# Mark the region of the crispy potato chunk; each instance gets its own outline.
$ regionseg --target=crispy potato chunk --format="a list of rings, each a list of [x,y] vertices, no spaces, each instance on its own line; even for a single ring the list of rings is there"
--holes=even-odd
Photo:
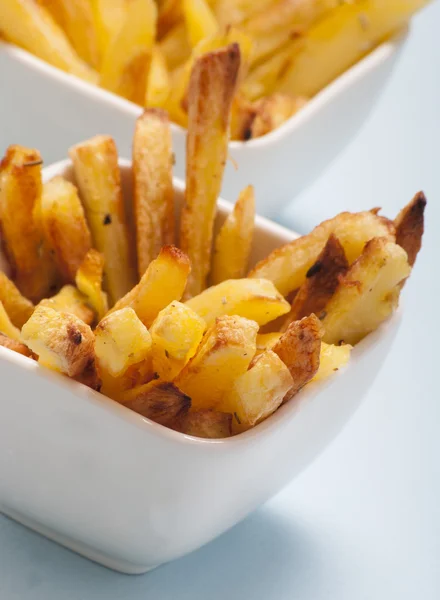
[[[12,270],[12,274],[17,286],[22,293],[33,301],[38,301],[52,290],[56,279],[56,273],[54,265],[44,241],[44,234],[38,222],[34,218],[33,212],[40,198],[42,189],[41,172],[42,159],[38,151],[15,145],[8,148],[5,156],[0,164],[0,222],[3,239],[3,246]]]
[[[102,382],[99,376],[96,366],[95,362],[92,358],[87,364],[84,370],[78,375],[75,378],[76,381],[96,391],[101,391]]]
[[[14,326],[10,319],[8,314],[5,309],[3,304],[0,300],[0,332],[13,340],[18,341],[20,340],[20,330]]]
[[[255,215],[255,199],[253,186],[249,186],[241,192],[233,210],[225,220],[216,238],[212,264],[211,279],[213,284],[217,284],[225,280],[243,278],[247,270],[253,238]]]
[[[75,279],[76,284],[79,290],[86,298],[88,303],[96,313],[98,320],[101,320],[108,311],[108,303],[107,294],[102,291],[102,286],[104,263],[104,256],[92,247],[86,255],[83,261],[77,271]]]
[[[16,340],[10,338],[4,334],[0,333],[0,346],[4,347],[28,357],[34,358],[34,356],[27,346]]]
[[[40,217],[44,232],[50,246],[54,251],[58,268],[66,282],[73,282],[78,268],[91,246],[91,235],[85,217],[84,211],[75,186],[59,175],[44,184],[40,207]]]
[[[186,304],[203,318],[209,327],[220,315],[238,315],[256,321],[259,325],[263,325],[282,315],[286,314],[289,310],[289,305],[279,293],[275,287],[270,281],[263,279],[248,279],[227,280],[215,286],[210,287],[200,294],[187,301]]]
[[[168,115],[160,109],[147,109],[136,121],[133,143],[133,160],[134,208],[136,228],[138,267],[139,278],[141,277],[151,262],[158,254],[162,247],[174,241],[174,193],[172,177],[172,146],[171,133]]]
[[[424,213],[427,201],[423,192],[418,192],[407,206],[402,209],[394,222],[396,229],[396,243],[406,251],[408,256],[408,261],[411,267],[414,265],[418,253],[421,247],[424,228]]]
[[[319,225],[309,234],[298,238],[287,244],[275,250],[267,257],[258,263],[254,269],[250,272],[249,277],[270,279],[282,295],[285,296],[302,285],[306,279],[306,275],[323,249],[331,233],[337,237],[343,248],[350,265],[362,252],[366,242],[375,237],[386,237],[390,242],[395,242],[395,228],[391,221],[370,211],[358,213],[341,213],[332,219],[325,221]]]
[[[256,351],[256,338],[258,326],[255,322],[236,316],[224,316],[217,318],[215,323],[207,332],[196,354],[185,367],[175,380],[176,385],[192,398],[192,406],[196,409],[206,409],[215,408],[221,401],[223,397],[231,388],[235,379],[246,371]]]
[[[273,94],[260,99],[256,104],[255,109],[256,113],[250,128],[251,134],[250,138],[254,138],[262,136],[277,128],[281,125],[299,110],[307,103],[307,99],[303,97],[294,97],[282,94]]]
[[[312,315],[291,323],[286,331],[272,349],[288,367],[293,379],[293,383],[285,397],[284,402],[289,400],[307,383],[312,379],[317,372],[319,367],[321,344],[321,339],[323,335],[323,330],[319,320],[313,313]]]
[[[152,353],[153,357],[153,370],[161,379],[169,381],[176,377],[196,351],[202,339],[206,326],[205,322],[199,315],[186,305],[174,300],[158,314],[151,327],[150,331],[153,343]]]
[[[410,275],[411,270],[405,250],[398,245],[390,242],[385,238],[375,238],[366,244],[364,252],[341,279],[336,291],[326,307],[326,315],[322,322],[325,329],[324,340],[330,344],[338,344],[342,342],[354,345],[369,333],[375,330],[383,321],[387,319],[398,304],[401,283]]]
[[[237,43],[226,48],[206,54],[197,60],[192,71],[188,92],[188,119],[186,181],[185,204],[182,211],[180,246],[191,260],[192,270],[188,283],[187,295],[192,296],[201,292],[206,286],[206,280],[210,267],[213,228],[217,199],[220,193],[222,179],[227,154],[230,111],[240,64],[240,51]]]
[[[180,421],[189,410],[191,405],[191,398],[183,393],[178,387],[172,383],[156,380],[124,392],[120,400],[121,404],[143,416],[152,420],[162,425],[169,426],[173,425],[176,421]]]
[[[72,313],[60,313],[48,307],[38,306],[31,317],[22,328],[21,339],[38,357],[38,362],[54,370],[66,374],[71,377],[75,377],[82,373],[88,364],[94,357],[94,336],[90,327]]]
[[[47,307],[62,313],[69,313],[74,315],[89,325],[94,321],[95,316],[93,310],[87,305],[85,296],[75,287],[71,285],[66,285],[53,297],[44,299],[37,305],[40,306]]]
[[[191,411],[185,416],[178,428],[182,433],[196,437],[212,439],[220,439],[232,436],[232,414],[223,412],[210,410]]]
[[[321,342],[320,362],[318,371],[313,378],[312,381],[320,381],[329,377],[335,372],[347,364],[350,358],[352,346],[348,344],[345,344],[338,346]]]
[[[235,417],[233,424],[234,431],[238,432],[250,428],[266,418],[280,406],[289,390],[294,384],[292,376],[283,361],[271,350],[266,350],[250,369],[236,378],[231,389],[226,395],[220,406],[221,410],[230,411]]]
[[[108,136],[97,136],[73,147],[68,151],[74,166],[75,176],[81,195],[92,236],[94,245],[103,255],[105,260],[105,286],[109,294],[110,301],[114,303],[132,288],[136,279],[134,253],[130,247],[121,188],[120,174],[117,151],[114,140]]]
[[[34,309],[34,306],[32,302],[23,296],[13,282],[8,278],[4,272],[0,271],[0,300],[3,304],[6,311],[11,321],[17,328],[21,328],[24,323],[29,319]]]
[[[339,276],[344,274],[347,270],[349,266],[344,250],[337,238],[331,234],[324,248],[315,262],[308,271],[306,275],[306,280],[299,289],[292,303],[292,307],[290,312],[283,327],[283,331],[287,330],[288,325],[293,321],[299,320],[313,313],[320,317],[323,312],[325,307],[337,288],[339,280]]]
[[[137,286],[134,288],[115,305],[112,310],[116,310],[128,306],[132,307],[145,325],[149,327],[161,310],[174,300],[181,300],[190,270],[190,263],[188,257],[175,246],[165,246],[160,252],[158,257],[150,264]]]

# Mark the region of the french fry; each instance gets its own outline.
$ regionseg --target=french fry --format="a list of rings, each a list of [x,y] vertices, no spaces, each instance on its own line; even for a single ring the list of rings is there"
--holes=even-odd
[[[60,313],[48,307],[38,306],[31,317],[23,327],[21,333],[21,339],[38,357],[38,362],[43,365],[72,377],[76,377],[82,373],[90,361],[94,359],[94,335],[89,326],[73,314],[67,313]]]
[[[16,327],[14,325],[11,320],[2,302],[0,300],[0,332],[11,339],[15,341],[20,341],[20,330]]]
[[[38,203],[42,192],[41,169],[42,159],[38,151],[16,145],[8,148],[5,156],[0,164],[0,223],[3,237],[2,241],[6,256],[11,267],[13,278],[21,293],[33,301],[38,301],[56,287],[56,270],[48,249],[45,243],[42,229],[39,223],[34,217],[34,209]]]
[[[304,283],[308,271],[312,266],[325,245],[331,232],[337,237],[342,246],[350,264],[362,253],[365,243],[375,237],[385,237],[391,242],[395,241],[395,228],[391,221],[370,211],[356,213],[343,212],[332,219],[323,222],[314,229],[307,235],[300,237],[285,245],[275,250],[253,268],[248,277],[265,278],[271,280],[282,295],[286,296]]]
[[[95,311],[98,321],[102,319],[108,310],[108,303],[107,294],[102,291],[102,284],[104,265],[104,260],[103,255],[96,250],[91,248],[84,258],[76,273],[75,282],[78,289],[86,298],[87,304]]]
[[[172,27],[176,25],[183,16],[183,8],[181,0],[164,0],[160,5],[158,19],[158,30],[159,38],[162,38]]]
[[[427,201],[423,192],[418,192],[409,204],[400,211],[394,222],[396,229],[396,243],[400,246],[407,252],[409,265],[413,266],[421,246],[424,229],[424,213]]]
[[[191,398],[185,394],[172,383],[156,380],[124,392],[120,400],[120,403],[137,413],[162,425],[168,426],[172,426],[175,422],[179,422],[188,412],[191,405]]]
[[[91,247],[91,235],[86,221],[83,207],[78,196],[76,187],[62,177],[57,176],[44,184],[39,207],[41,223],[50,248],[55,252],[55,259],[59,270],[65,282],[73,282],[77,271],[87,253]]]
[[[255,106],[255,116],[250,126],[251,138],[256,138],[264,135],[278,128],[294,114],[306,104],[307,100],[302,97],[294,97],[277,93],[263,98],[258,101]]]
[[[12,339],[1,333],[0,334],[0,346],[4,347],[8,349],[28,357],[33,358],[34,356],[27,346],[16,340]]]
[[[239,90],[233,100],[231,108],[230,131],[231,140],[239,140],[241,141],[250,139],[252,135],[251,127],[256,115],[256,110],[255,103],[250,102]]]
[[[14,43],[56,67],[73,74],[92,83],[97,83],[98,78],[97,73],[81,60],[69,42],[65,34],[53,19],[49,12],[35,0],[2,0],[0,16],[0,30],[7,40]]]
[[[277,354],[283,362],[288,368],[293,379],[293,383],[285,397],[284,402],[289,400],[306,384],[314,377],[317,372],[319,367],[321,344],[321,339],[323,335],[323,330],[319,319],[313,314],[298,321],[292,322],[286,331],[279,340],[272,348],[273,352]]]
[[[216,19],[207,1],[205,0],[183,0],[183,10],[187,33],[190,43],[193,47],[202,40],[216,34],[218,27]]]
[[[8,278],[4,272],[0,271],[0,299],[8,315],[14,326],[20,329],[25,322],[29,319],[34,309],[34,304],[20,293],[20,292],[13,282]]]
[[[181,22],[174,26],[159,43],[159,47],[166,61],[167,65],[170,70],[174,69],[185,62],[191,56],[191,47],[188,41],[185,23]]]
[[[111,0],[111,3],[107,0],[90,0],[93,12],[95,24],[99,44],[100,56],[101,60],[106,53],[110,44],[115,38],[127,16],[127,10],[128,4],[127,0]]]
[[[240,53],[238,45],[233,45],[222,50],[206,54],[196,61],[191,76],[188,94],[188,119],[186,183],[185,202],[182,212],[180,245],[191,261],[192,271],[188,282],[187,295],[194,296],[204,289],[210,266],[211,249],[216,202],[219,195],[227,152],[229,119],[230,110],[240,63]]]
[[[184,253],[174,246],[164,246],[160,252],[158,257],[151,262],[137,286],[117,302],[112,311],[129,306],[134,309],[138,316],[145,325],[149,327],[162,309],[169,305],[174,300],[181,300],[190,270],[190,263],[188,258]]]
[[[196,437],[211,439],[220,439],[232,436],[232,414],[223,412],[210,410],[200,410],[188,413],[183,419],[178,429],[182,433]]]
[[[247,270],[253,238],[255,215],[255,199],[253,186],[249,186],[241,192],[232,212],[228,216],[221,228],[216,238],[212,264],[211,279],[214,285],[225,280],[243,278]]]
[[[146,107],[151,108],[159,108],[165,106],[167,100],[171,89],[171,83],[166,60],[159,45],[155,45],[153,49],[148,77],[145,104]]]
[[[236,316],[223,316],[218,318],[213,326],[208,330],[196,354],[189,362],[175,380],[176,385],[191,397],[193,409],[214,409],[221,401],[226,392],[230,390],[236,378],[246,371],[256,350],[256,338],[258,326],[255,322]]]
[[[344,344],[339,346],[328,344],[321,342],[320,362],[318,371],[313,378],[312,381],[320,381],[326,379],[348,363],[352,348],[349,344]]]
[[[157,255],[163,246],[170,244],[174,241],[174,193],[172,177],[172,144],[169,120],[166,112],[159,109],[147,109],[136,121],[133,143],[133,192],[137,245],[138,273],[141,278],[148,266]]]
[[[289,305],[269,280],[259,279],[245,279],[229,280],[207,289],[199,295],[195,296],[186,302],[188,306],[204,319],[208,326],[214,323],[215,319],[222,315],[238,315],[255,321],[261,326],[289,312]]]
[[[156,33],[157,7],[154,0],[132,0],[127,6],[127,15],[115,37],[110,43],[104,56],[102,64],[100,84],[107,89],[124,97],[140,105],[144,104],[151,55]]]
[[[201,341],[206,327],[205,321],[186,305],[173,301],[158,314],[151,327],[150,331],[153,343],[152,351],[153,369],[161,379],[169,381],[174,379],[196,352]]]
[[[89,325],[95,320],[95,316],[94,312],[87,304],[87,299],[77,288],[72,285],[66,285],[54,296],[41,300],[37,307],[47,307],[62,313],[69,313],[74,315]]]
[[[285,331],[291,322],[299,320],[314,313],[320,318],[328,302],[333,295],[339,283],[339,276],[345,274],[349,266],[344,250],[338,239],[331,233],[325,246],[316,261],[308,271],[306,275],[306,280],[299,289],[293,301],[291,310],[287,317],[282,329]]]
[[[345,275],[341,277],[337,290],[325,308],[326,315],[322,322],[325,331],[324,341],[330,344],[339,344],[343,342],[349,344],[354,345],[388,318],[398,304],[401,284],[410,274],[411,270],[405,250],[398,245],[391,242],[384,238],[374,238],[367,243],[362,254],[352,265]]]
[[[110,302],[114,303],[132,288],[136,279],[135,262],[130,248],[123,202],[117,152],[114,140],[108,136],[97,136],[73,147],[68,151],[74,166],[75,176],[81,195],[92,236],[94,245],[103,255],[105,260],[104,275],[105,286],[109,295]]]
[[[288,42],[280,48],[270,57],[265,61],[251,68],[248,75],[243,82],[240,89],[243,94],[251,101],[255,101],[266,95],[270,95],[276,91],[282,91],[276,89],[279,84],[280,79],[289,67],[292,61],[292,48],[293,42]],[[301,94],[291,94],[294,96],[301,96]]]
[[[239,25],[256,14],[263,13],[274,3],[274,0],[217,0],[214,5],[214,8],[216,16],[222,26],[233,25]]]

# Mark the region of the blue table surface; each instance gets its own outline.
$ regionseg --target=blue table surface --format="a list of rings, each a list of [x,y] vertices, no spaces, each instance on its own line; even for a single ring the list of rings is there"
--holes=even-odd
[[[68,600],[73,599],[134,600],[150,598],[157,600],[185,599],[198,600],[231,598],[341,600],[381,599],[394,600],[432,600],[440,598],[440,396],[434,385],[434,359],[439,357],[440,244],[438,231],[440,216],[440,3],[436,2],[414,20],[409,42],[373,115],[348,148],[315,183],[281,215],[280,221],[304,232],[318,222],[342,210],[382,206],[386,215],[393,215],[422,187],[428,198],[427,223],[424,246],[411,279],[404,292],[404,321],[394,348],[361,409],[330,447],[309,469],[270,502],[221,538],[187,557],[142,576],[125,576],[108,570],[79,557],[0,515],[0,600]]]

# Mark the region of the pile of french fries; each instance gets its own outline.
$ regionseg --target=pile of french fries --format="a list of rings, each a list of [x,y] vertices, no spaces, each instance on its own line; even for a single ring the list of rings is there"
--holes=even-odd
[[[180,219],[176,219],[172,175],[172,153],[169,117],[163,109],[147,109],[136,123],[133,144],[133,198],[123,200],[116,145],[110,136],[99,135],[70,149],[75,185],[59,175],[42,184],[42,158],[36,150],[10,145],[0,165],[0,222],[3,248],[10,274],[0,272],[0,344],[94,389],[149,419],[184,433],[206,438],[222,438],[245,431],[263,421],[307,384],[330,376],[348,362],[352,346],[378,327],[392,313],[421,246],[426,199],[420,191],[393,221],[379,215],[379,208],[359,213],[342,213],[322,223],[309,233],[273,251],[249,271],[249,260],[254,232],[255,208],[253,187],[245,188],[215,237],[213,226],[227,152],[230,109],[234,100],[232,90],[240,64],[237,44],[203,55],[193,70],[188,89],[188,115],[186,189]]]
[[[266,134],[280,125],[301,108],[310,98],[384,40],[405,27],[413,13],[423,7],[429,0],[115,0],[1,0],[0,33],[7,39],[57,67],[103,87],[144,107],[166,108],[174,122],[186,127],[189,119],[186,98],[190,73],[196,60],[204,54],[233,43],[239,44],[243,60],[232,109],[232,139],[246,140]]]

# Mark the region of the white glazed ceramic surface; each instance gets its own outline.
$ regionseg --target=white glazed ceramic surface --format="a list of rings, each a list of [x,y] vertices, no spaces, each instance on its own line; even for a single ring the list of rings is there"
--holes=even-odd
[[[399,315],[395,315],[377,331],[369,336],[355,348],[349,365],[322,383],[309,385],[289,403],[253,430],[226,440],[200,440],[169,430],[142,417],[84,386],[46,369],[29,359],[0,347],[0,510],[8,515],[52,539],[102,564],[127,573],[140,573],[192,551],[223,533],[280,490],[319,454],[341,429],[359,405],[389,351],[399,323]],[[264,219],[258,218],[252,260],[257,260],[275,247],[294,238],[293,233]],[[59,173],[72,178],[71,165],[66,161],[45,170],[45,179]],[[121,160],[125,198],[130,199],[131,176],[129,164]],[[217,226],[232,207],[222,200],[219,205]],[[176,201],[182,200],[182,185],[176,181]]]
[[[307,106],[278,129],[264,137],[244,143],[231,141],[229,153],[232,159],[227,163],[222,192],[223,197],[233,200],[249,182],[255,185],[258,211],[263,214],[272,215],[293,198],[319,174],[355,135],[373,107],[391,72],[407,34],[403,33],[379,47],[329,85],[309,102]],[[20,49],[0,42],[0,77],[3,83],[0,99],[0,112],[8,117],[0,121],[0,149],[2,153],[10,141],[39,148],[46,162],[58,160],[64,155],[67,147],[99,132],[111,134],[116,140],[121,156],[130,157],[134,122],[141,110],[138,106],[54,68]],[[183,179],[185,167],[185,130],[173,124],[173,143],[176,156],[175,174]]]

